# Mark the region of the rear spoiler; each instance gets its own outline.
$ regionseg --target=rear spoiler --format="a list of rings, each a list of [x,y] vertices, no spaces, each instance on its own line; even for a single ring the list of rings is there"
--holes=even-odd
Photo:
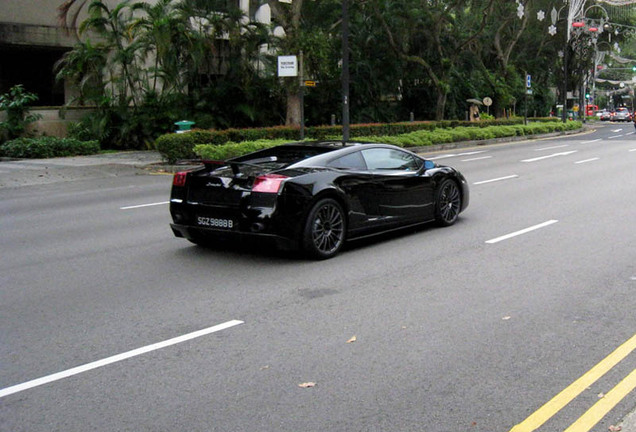
[[[247,166],[260,167],[259,163],[274,162],[279,159],[275,156],[270,156],[268,157],[259,158],[257,159],[253,159],[248,162],[239,161],[235,160],[228,160],[224,161],[218,160],[206,160],[202,161],[206,169],[215,169],[224,166],[230,166],[234,175],[240,174],[240,166]]]

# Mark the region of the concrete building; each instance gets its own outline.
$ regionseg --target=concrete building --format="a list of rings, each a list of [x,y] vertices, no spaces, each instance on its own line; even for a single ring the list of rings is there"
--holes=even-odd
[[[38,106],[48,108],[37,111],[45,117],[36,127],[38,131],[54,135],[63,135],[65,131],[64,127],[54,126],[62,120],[76,120],[81,114],[81,110],[66,110],[61,115],[59,108],[70,101],[75,93],[71,84],[55,81],[54,64],[78,42],[73,28],[70,33],[65,31],[58,18],[58,10],[66,0],[0,0],[0,94],[4,94],[16,84],[23,84],[26,90],[38,95]],[[260,6],[257,0],[226,0],[229,6],[239,6],[250,20],[269,23],[272,18],[268,5]],[[70,17],[79,10],[78,23],[87,17],[87,8],[91,1],[78,0],[70,12]],[[117,0],[101,0],[111,8],[120,2]],[[145,0],[151,4],[157,0]],[[84,8],[80,10],[78,6],[83,4]],[[66,117],[60,120],[60,115]]]

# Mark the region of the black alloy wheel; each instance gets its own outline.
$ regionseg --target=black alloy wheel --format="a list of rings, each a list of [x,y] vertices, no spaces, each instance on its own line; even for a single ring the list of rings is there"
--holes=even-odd
[[[326,259],[335,256],[339,251],[344,243],[346,223],[343,209],[341,205],[333,199],[327,198],[319,201],[313,206],[306,221],[302,242],[304,251],[311,257],[317,259]]]
[[[460,212],[461,206],[461,195],[456,182],[449,179],[444,179],[436,190],[435,218],[438,225],[443,226],[448,226],[453,225],[456,221]]]

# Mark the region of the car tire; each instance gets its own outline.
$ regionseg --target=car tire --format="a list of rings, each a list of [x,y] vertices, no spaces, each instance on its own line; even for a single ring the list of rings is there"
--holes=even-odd
[[[317,202],[311,209],[305,222],[302,239],[302,246],[303,250],[310,258],[317,259],[327,259],[336,255],[342,247],[345,239],[346,229],[346,220],[344,211],[342,207],[336,200],[330,198],[326,198]]]
[[[435,221],[440,226],[449,226],[455,223],[461,210],[462,197],[458,186],[456,182],[449,179],[445,179],[438,186],[435,193]]]

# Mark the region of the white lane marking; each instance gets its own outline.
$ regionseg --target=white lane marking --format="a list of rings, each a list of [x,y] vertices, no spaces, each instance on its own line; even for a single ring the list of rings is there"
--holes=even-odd
[[[628,151],[630,152],[636,152],[636,149],[632,149],[630,150]]]
[[[486,150],[482,150],[478,151],[466,152],[458,154],[458,156],[465,156],[478,154],[486,152]]]
[[[607,138],[610,139],[619,138],[623,136],[624,135],[617,135],[615,136],[611,136]]]
[[[570,144],[565,144],[563,145],[554,146],[548,147],[535,149],[535,151],[543,151],[548,150],[562,148],[570,146],[568,145]]]
[[[533,162],[545,159],[561,156],[566,156],[578,152],[576,151],[571,151],[567,152],[563,152],[545,156],[535,158],[523,160],[520,162]]]
[[[239,325],[244,323],[243,321],[233,320],[218,325],[197,331],[161,342],[149,345],[120,354],[50,375],[9,387],[0,390],[0,398],[46,384],[66,378],[101,367],[117,362],[180,343]]]
[[[517,175],[509,175],[511,176],[507,176],[493,179],[483,181],[475,182],[474,181],[473,185],[479,185],[484,184],[501,181],[511,179],[520,177]]]
[[[493,157],[494,156],[481,156],[483,157],[472,158],[461,160],[461,162],[465,162],[476,161],[480,160],[489,159]]]
[[[491,244],[497,243],[511,238],[525,234],[529,232],[543,228],[558,222],[558,220],[551,220],[516,232],[515,232],[499,237],[486,241],[486,243]]]
[[[593,140],[587,141],[582,141],[581,144],[593,143],[595,142],[602,141],[602,139],[597,139]]]
[[[620,132],[624,129],[620,128],[622,129],[617,129],[611,131],[615,133]]]
[[[635,133],[636,132],[630,132],[625,135],[631,135]]]
[[[581,164],[590,162],[595,161],[601,159],[597,157],[595,158],[593,158],[585,160],[575,162],[575,164]]]
[[[449,154],[447,155],[443,155],[435,157],[429,158],[427,159],[430,160],[436,160],[455,157],[458,155],[453,154]]]
[[[147,207],[154,206],[169,204],[169,201],[164,201],[166,202],[161,202],[153,203],[138,205],[122,207],[121,206],[120,210],[125,210],[141,208]]]

